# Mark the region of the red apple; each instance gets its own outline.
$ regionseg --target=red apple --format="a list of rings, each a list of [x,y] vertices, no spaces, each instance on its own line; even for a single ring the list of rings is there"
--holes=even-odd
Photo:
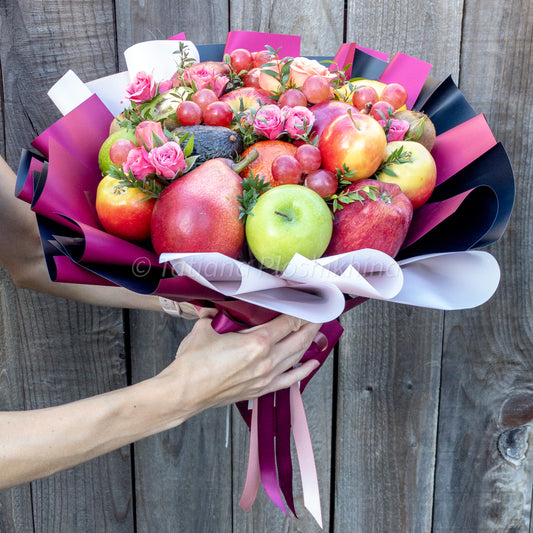
[[[350,181],[358,181],[372,176],[377,170],[383,161],[387,142],[386,135],[381,125],[373,118],[365,114],[349,112],[336,118],[326,126],[320,138],[318,145],[322,155],[323,167],[333,172],[346,169],[352,172],[353,176],[345,176]]]
[[[277,103],[270,96],[268,92],[262,89],[254,87],[242,87],[226,93],[219,98],[219,100],[228,103],[232,109],[233,113],[237,113],[241,112],[247,108],[258,108],[263,105],[272,104]]]
[[[157,200],[153,211],[151,229],[152,244],[156,253],[219,252],[234,258],[239,256],[244,240],[244,226],[240,218],[240,204],[237,198],[242,195],[241,177],[230,168],[231,161],[219,158],[209,160],[168,185]]]
[[[134,242],[146,240],[150,237],[151,218],[155,203],[154,197],[147,199],[145,194],[138,189],[121,185],[119,180],[110,176],[106,176],[100,182],[97,189],[96,202],[96,209],[98,217],[105,231],[125,240]]]
[[[349,103],[338,100],[329,100],[312,106],[309,108],[313,113],[315,120],[312,129],[312,134],[318,139],[319,139],[327,125],[339,116],[346,114],[350,108],[353,112],[357,112],[356,108]]]
[[[413,141],[391,141],[386,148],[386,158],[395,151],[401,149],[404,154],[403,158],[408,161],[393,163],[387,166],[389,173],[382,171],[377,174],[377,177],[380,181],[398,184],[402,191],[410,200],[413,206],[413,209],[417,209],[427,201],[435,188],[437,171],[435,162],[431,154],[421,143]],[[390,175],[391,170],[396,176]]]
[[[359,193],[363,199],[344,205],[343,209],[335,212],[332,237],[324,255],[335,255],[365,248],[370,248],[382,251],[395,258],[405,238],[412,219],[413,211],[412,204],[397,185],[378,181],[373,179],[365,179],[349,185],[346,190],[347,193]],[[370,187],[375,188],[376,200],[370,199],[364,189]]]

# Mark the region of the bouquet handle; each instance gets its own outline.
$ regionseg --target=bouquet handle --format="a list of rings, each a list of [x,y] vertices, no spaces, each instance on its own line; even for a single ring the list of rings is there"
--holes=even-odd
[[[280,509],[288,515],[287,507],[296,516],[292,482],[293,472],[290,449],[290,435],[292,430],[301,476],[304,504],[321,528],[322,520],[318,480],[311,440],[301,395],[305,387],[316,371],[316,369],[309,377],[287,389],[267,394],[250,402],[246,401],[238,402],[237,406],[250,431],[249,452],[247,474],[244,488],[240,502],[241,507],[247,511],[253,506],[260,483],[269,497]],[[314,358],[322,365],[342,334],[343,329],[337,319],[322,325],[319,337],[327,342],[313,342],[304,355],[302,361]],[[226,310],[220,309],[212,323],[213,328],[219,333],[238,331],[251,325],[236,319]]]

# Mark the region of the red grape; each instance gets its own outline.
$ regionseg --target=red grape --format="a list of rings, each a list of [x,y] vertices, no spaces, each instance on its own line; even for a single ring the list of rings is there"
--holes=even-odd
[[[188,126],[197,125],[202,122],[202,110],[198,104],[192,101],[184,101],[177,106],[176,115],[178,120],[182,126]]]
[[[271,170],[273,179],[277,185],[288,184],[299,184],[302,176],[302,169],[297,159],[290,155],[283,154],[275,158],[272,163]]]
[[[313,170],[316,170],[320,168],[322,161],[322,156],[320,151],[318,147],[314,145],[310,144],[301,144],[297,149],[294,156],[299,162],[303,172],[307,173]]]
[[[282,93],[278,101],[278,106],[281,108],[285,106],[293,107],[298,106],[302,106],[307,107],[308,102],[305,96],[301,90],[294,88],[292,88]]]
[[[217,101],[209,104],[206,107],[203,114],[204,123],[207,125],[216,126],[229,127],[233,119],[233,111],[227,102]]]
[[[365,109],[367,103],[374,104],[379,101],[379,97],[375,89],[369,86],[365,85],[358,87],[354,90],[352,100],[353,105],[359,110]]]
[[[306,176],[304,185],[313,190],[322,197],[325,197],[334,194],[337,190],[338,186],[338,182],[337,178],[333,172],[326,169],[319,169],[312,171]]]
[[[321,103],[331,98],[331,87],[327,79],[317,75],[312,75],[306,79],[302,87],[302,91],[308,101],[313,104]]]
[[[246,49],[242,48],[234,49],[230,54],[230,62],[235,71],[239,73],[242,71],[247,71],[251,68],[253,60],[252,53]]]
[[[208,88],[203,88],[194,93],[191,98],[193,102],[199,105],[202,110],[203,111],[207,105],[218,100],[218,98],[215,92]]]
[[[266,63],[268,63],[276,59],[278,59],[277,56],[272,57],[271,52],[266,49],[256,52],[252,52],[253,62],[253,67],[260,67]]]
[[[128,139],[122,138],[124,139],[119,139],[112,144],[109,151],[109,157],[113,165],[120,167],[125,162],[127,157],[130,150],[136,147],[135,143]]]
[[[260,88],[259,81],[259,77],[261,72],[260,68],[256,68],[254,67],[245,74],[243,78],[243,85],[246,87],[253,87]]]
[[[407,90],[400,84],[396,83],[389,83],[384,89],[381,95],[381,100],[390,103],[394,108],[396,110],[403,106],[406,103],[408,96]]]
[[[373,104],[369,114],[374,118],[379,121],[379,120],[383,120],[387,121],[391,118],[395,110],[390,103],[382,100]]]

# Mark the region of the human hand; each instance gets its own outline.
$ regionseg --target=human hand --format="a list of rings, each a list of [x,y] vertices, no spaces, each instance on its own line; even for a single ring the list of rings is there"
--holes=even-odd
[[[217,314],[218,310],[213,307],[201,307],[188,302],[180,302],[162,297],[159,297],[159,302],[162,310],[171,316],[183,318],[189,320],[195,320],[199,318],[212,318]]]
[[[181,388],[179,392],[180,404],[184,401],[193,412],[199,412],[207,408],[225,405],[261,396],[270,392],[288,387],[308,376],[320,364],[315,360],[309,360],[295,367],[316,336],[321,325],[311,323],[286,315],[281,315],[266,323],[240,332],[218,333],[211,327],[211,319],[205,318],[198,320],[190,334],[183,340],[177,352],[175,361],[157,377],[167,380],[178,380]]]

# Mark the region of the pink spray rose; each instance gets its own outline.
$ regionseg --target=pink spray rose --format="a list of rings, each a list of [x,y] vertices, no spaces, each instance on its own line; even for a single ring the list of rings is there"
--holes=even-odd
[[[271,140],[277,138],[284,130],[284,120],[282,110],[275,104],[268,104],[270,105],[265,105],[259,108],[256,113],[253,122],[253,128],[256,133],[264,135]]]
[[[123,170],[127,175],[131,171],[136,179],[143,182],[146,176],[155,172],[155,168],[148,159],[148,151],[143,147],[136,147],[131,149],[123,165]]]
[[[154,145],[154,134],[162,141],[159,143],[156,138],[156,144],[161,144],[165,142],[167,140],[160,122],[148,120],[138,124],[135,130],[135,136],[138,144],[145,147],[148,150],[152,149]]]
[[[186,164],[184,155],[179,143],[170,140],[161,146],[155,147],[148,153],[148,159],[155,169],[155,173],[167,179],[173,179],[178,172],[185,170]]]
[[[305,134],[314,123],[315,118],[311,110],[304,106],[295,106],[293,107],[285,106],[282,110],[285,115],[285,130],[292,138],[296,138],[301,135]]]
[[[143,71],[139,71],[136,75],[135,79],[126,87],[126,98],[136,103],[140,103],[146,100],[152,99],[156,94],[157,88],[153,76]]]
[[[172,89],[172,81],[170,80],[162,80],[158,85],[158,90],[160,94],[164,93]]]
[[[205,88],[212,89],[219,98],[222,95],[229,81],[228,77],[220,73],[220,70],[209,64],[204,63],[200,63],[187,68],[183,73],[183,81],[188,84],[193,83],[198,90]]]
[[[392,119],[388,121],[380,120],[378,121],[382,126],[385,130],[387,134],[387,142],[398,141],[404,140],[404,137],[410,126],[410,124],[408,121],[395,119]]]

